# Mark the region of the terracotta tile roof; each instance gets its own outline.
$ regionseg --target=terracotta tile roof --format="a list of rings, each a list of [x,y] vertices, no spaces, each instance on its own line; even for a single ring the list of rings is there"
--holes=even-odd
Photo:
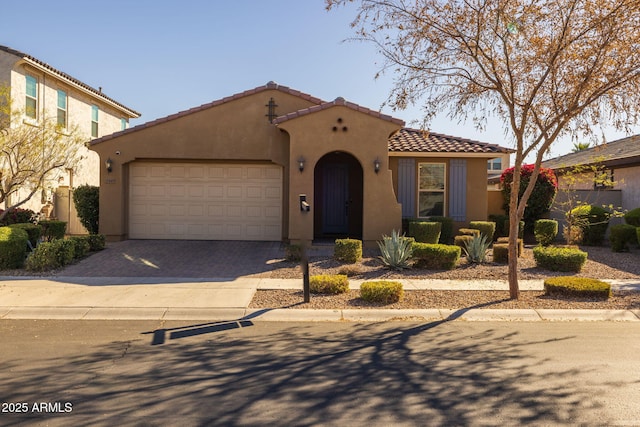
[[[94,140],[90,143],[93,145],[125,134],[134,132],[170,121],[201,111],[241,98],[268,90],[277,90],[295,96],[299,97],[315,104],[321,104],[325,101],[310,95],[270,81],[266,85],[257,87],[253,89],[248,90],[205,104],[164,117],[121,131]]]
[[[640,135],[636,135],[611,142],[594,146],[590,148],[543,161],[542,166],[553,169],[559,169],[568,168],[579,165],[586,165],[596,163],[601,163],[612,166],[630,164],[636,164],[640,163]]]
[[[403,128],[389,138],[389,152],[405,152],[409,153],[422,152],[449,153],[482,153],[493,154],[512,153],[514,150],[494,144],[485,143],[477,141],[420,130],[407,128]]]
[[[128,113],[132,119],[142,116],[140,113],[124,105],[105,95],[100,91],[63,72],[32,56],[8,47],[0,45],[0,50],[21,58],[22,59],[36,64],[49,71],[50,72],[83,88],[90,92],[99,98],[101,98],[109,103],[113,104]]]
[[[347,101],[341,97],[337,97],[334,101],[328,102],[324,102],[318,105],[292,112],[276,118],[273,122],[275,125],[292,119],[310,114],[323,110],[337,106],[343,106],[372,116],[384,120],[403,126],[404,125],[404,121],[361,106],[357,104]]]

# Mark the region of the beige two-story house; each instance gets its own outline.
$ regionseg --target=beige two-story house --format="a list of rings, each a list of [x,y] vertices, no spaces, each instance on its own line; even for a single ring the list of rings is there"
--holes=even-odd
[[[32,56],[5,46],[0,45],[0,86],[9,87],[14,109],[23,112],[19,123],[11,123],[10,126],[26,125],[36,125],[45,119],[55,121],[62,131],[76,127],[87,142],[128,128],[130,119],[140,117],[139,113],[103,94],[101,89],[96,89]],[[43,190],[21,206],[67,222],[69,234],[81,234],[86,232],[76,217],[70,192],[74,188],[82,184],[99,185],[100,162],[99,155],[83,146],[80,153],[82,159],[76,169],[58,170]]]

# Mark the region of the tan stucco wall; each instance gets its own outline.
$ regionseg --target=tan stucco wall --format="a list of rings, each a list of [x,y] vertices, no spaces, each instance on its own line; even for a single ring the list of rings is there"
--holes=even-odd
[[[346,107],[338,105],[321,111],[281,123],[279,127],[287,131],[290,136],[290,165],[289,169],[290,191],[291,195],[306,194],[309,201],[314,199],[314,169],[318,161],[326,154],[335,151],[345,152],[355,157],[361,165],[363,173],[363,216],[362,220],[363,240],[366,244],[381,239],[382,234],[390,234],[393,229],[397,230],[401,229],[401,208],[397,201],[393,187],[392,175],[388,162],[388,136],[399,128],[398,125]],[[314,216],[310,213],[300,212],[299,203],[296,197],[289,202],[289,238],[293,241],[306,243],[314,238]],[[301,174],[297,168],[297,159],[302,156],[305,160],[305,170]],[[380,171],[376,175],[373,165],[376,158],[380,160]]]
[[[445,186],[446,190],[445,201],[445,210],[444,215],[449,216],[450,191],[452,191],[449,181],[450,161],[454,158],[465,158],[467,162],[466,199],[466,221],[459,221],[459,227],[473,220],[486,220],[488,213],[487,190],[487,157],[468,157],[469,155],[462,153],[457,157],[440,157],[420,156],[413,157],[416,162],[416,173],[415,177],[416,183],[415,197],[417,209],[419,187],[418,185],[419,163],[445,163]],[[393,156],[390,160],[390,166],[392,170],[395,195],[398,191],[398,159],[406,156]]]
[[[273,163],[284,166],[284,175],[288,174],[289,139],[287,134],[269,123],[265,115],[267,111],[265,106],[272,97],[278,106],[275,111],[280,115],[312,106],[311,102],[277,90],[266,90],[258,93],[231,100],[209,108],[170,118],[158,124],[140,127],[116,137],[90,146],[101,156],[100,228],[111,240],[126,238],[127,234],[128,165],[132,162],[143,160],[218,161],[222,160],[239,162],[254,161]],[[113,171],[107,174],[104,163],[107,158],[113,159]],[[283,207],[289,202],[286,181],[283,190]],[[287,222],[286,211],[282,222]]]

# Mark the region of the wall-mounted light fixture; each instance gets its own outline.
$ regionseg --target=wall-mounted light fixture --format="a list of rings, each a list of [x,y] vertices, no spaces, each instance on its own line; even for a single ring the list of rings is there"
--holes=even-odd
[[[380,162],[379,158],[376,158],[373,163],[374,165],[374,170],[376,174],[379,172],[380,168]]]
[[[301,173],[304,169],[305,161],[304,157],[300,156],[298,160],[298,168]]]
[[[105,162],[106,169],[108,173],[111,173],[112,171],[113,166],[113,162],[109,157]]]

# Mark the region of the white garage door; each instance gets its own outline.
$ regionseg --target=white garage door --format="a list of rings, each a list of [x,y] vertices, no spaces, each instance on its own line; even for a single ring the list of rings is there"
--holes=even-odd
[[[207,163],[161,163],[137,162],[130,165],[129,218],[129,237],[143,239],[235,240],[281,240],[282,208],[282,168],[274,165]]]

